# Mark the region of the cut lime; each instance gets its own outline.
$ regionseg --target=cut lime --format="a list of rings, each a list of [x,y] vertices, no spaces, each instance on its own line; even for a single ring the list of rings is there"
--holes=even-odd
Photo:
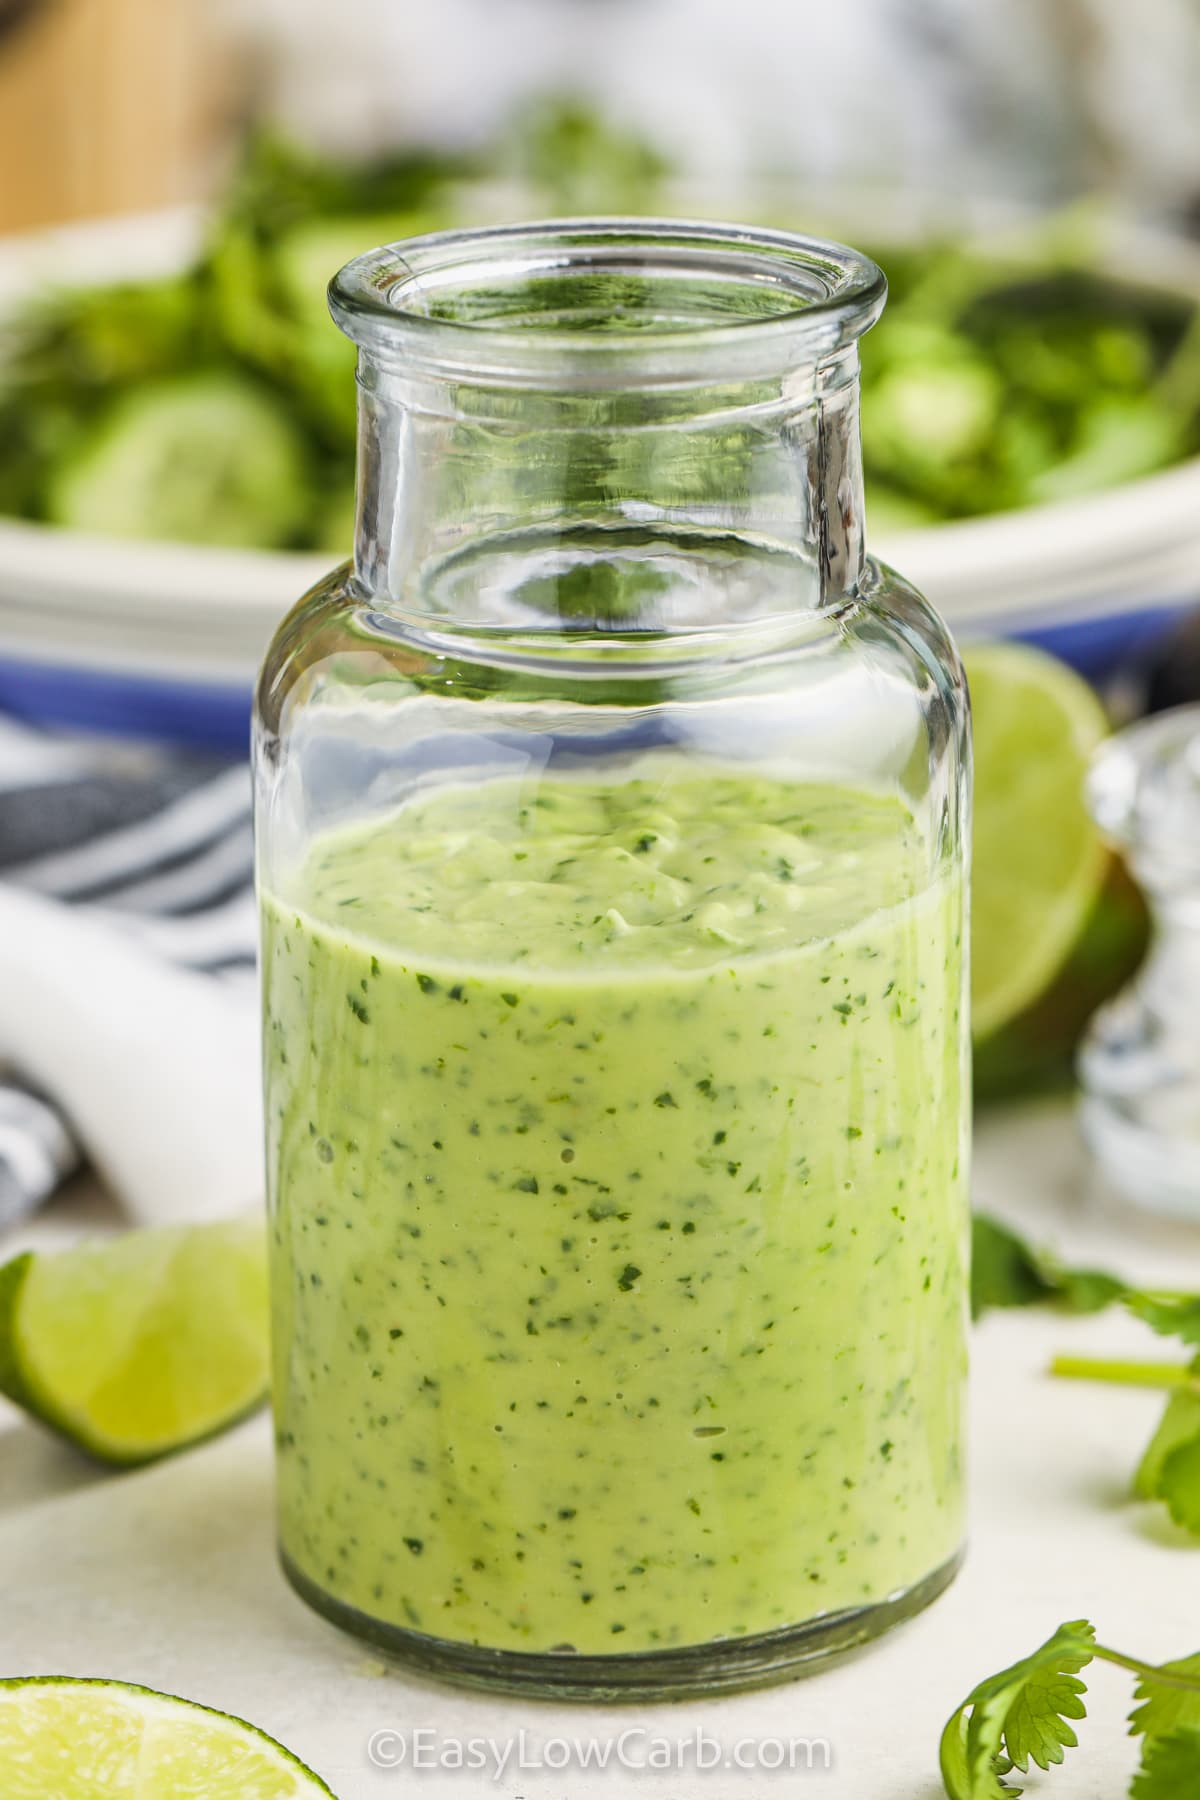
[[[1083,782],[1090,756],[1107,731],[1105,715],[1091,688],[1073,671],[1045,653],[1008,643],[968,648],[964,656],[972,698],[975,756],[975,805],[972,916],[972,1029],[977,1041],[986,1038],[1029,1006],[1047,987],[1074,947],[1105,881],[1108,853],[1084,805]]]
[[[75,1443],[103,1460],[120,1464],[143,1463],[206,1437],[254,1409],[266,1398],[269,1374],[265,1227],[259,1218],[196,1226],[135,1231],[52,1255],[28,1253],[0,1268],[0,1390]]]
[[[280,1744],[241,1720],[153,1690],[113,1682],[50,1677],[0,1681],[0,1791],[7,1800],[186,1800],[292,1800],[331,1795],[331,1790]]]

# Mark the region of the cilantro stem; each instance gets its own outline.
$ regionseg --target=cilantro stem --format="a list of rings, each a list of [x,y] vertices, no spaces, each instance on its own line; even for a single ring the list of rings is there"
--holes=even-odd
[[[1049,1364],[1049,1374],[1066,1379],[1090,1380],[1155,1389],[1188,1389],[1200,1396],[1200,1378],[1194,1377],[1186,1365],[1168,1363],[1158,1360],[1130,1360],[1097,1358],[1068,1355],[1056,1355]]]
[[[1191,1693],[1200,1693],[1200,1676],[1188,1674],[1184,1671],[1172,1671],[1161,1665],[1154,1665],[1126,1655],[1096,1643],[1092,1648],[1095,1657],[1131,1672],[1157,1686],[1167,1687]]]

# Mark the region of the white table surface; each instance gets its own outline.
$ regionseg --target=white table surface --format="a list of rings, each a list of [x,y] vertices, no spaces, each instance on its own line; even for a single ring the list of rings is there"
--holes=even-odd
[[[323,1776],[341,1800],[423,1792],[460,1799],[591,1800],[591,1796],[826,1796],[838,1800],[939,1800],[936,1746],[943,1721],[976,1680],[1033,1647],[1063,1619],[1092,1616],[1105,1642],[1155,1660],[1200,1649],[1200,1552],[1156,1508],[1131,1501],[1127,1481],[1162,1405],[1158,1395],[1049,1380],[1044,1369],[1054,1349],[1161,1352],[1143,1330],[1119,1315],[1075,1321],[1036,1311],[990,1315],[974,1334],[972,1516],[969,1560],[952,1590],[917,1620],[835,1668],[769,1691],[667,1708],[555,1706],[473,1695],[390,1671],[308,1611],[287,1589],[273,1562],[269,1430],[261,1417],[218,1442],[143,1473],[100,1474],[10,1410],[0,1411],[0,1672],[104,1675],[148,1683],[245,1716],[280,1738]],[[1080,1259],[1108,1263],[1147,1279],[1200,1287],[1200,1229],[1161,1225],[1121,1210],[1103,1196],[1077,1147],[1069,1112],[1046,1105],[986,1119],[977,1143],[975,1200]],[[1114,1671],[1096,1671],[1083,1744],[1051,1783],[1056,1800],[1120,1800],[1136,1753],[1123,1733],[1130,1683]],[[700,1729],[729,1753],[740,1740],[826,1740],[832,1764],[791,1772],[631,1768],[656,1736],[689,1737]],[[453,1756],[452,1738],[510,1740],[525,1727],[525,1768],[443,1770],[372,1767],[367,1748],[374,1732],[426,1730],[425,1757]],[[105,1198],[82,1183],[2,1250],[62,1239],[118,1216]],[[533,1767],[548,1738],[615,1740],[630,1727],[644,1728],[603,1771]]]

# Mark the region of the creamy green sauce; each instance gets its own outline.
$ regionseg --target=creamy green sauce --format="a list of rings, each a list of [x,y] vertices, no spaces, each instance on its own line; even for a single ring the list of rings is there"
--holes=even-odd
[[[962,889],[947,876],[929,880],[930,849],[897,799],[846,789],[661,764],[612,786],[567,777],[430,788],[397,812],[323,838],[283,894],[264,895],[266,1062],[282,1546],[301,1573],[336,1600],[386,1623],[451,1640],[531,1651],[629,1652],[768,1631],[892,1596],[944,1564],[961,1541],[966,1227]]]

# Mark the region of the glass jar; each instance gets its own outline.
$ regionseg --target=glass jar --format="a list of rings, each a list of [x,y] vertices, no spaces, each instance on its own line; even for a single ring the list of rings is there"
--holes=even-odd
[[[600,221],[429,236],[355,260],[331,284],[333,313],[359,347],[360,455],[356,559],[309,594],[281,626],[260,677],[256,745],[280,1538],[288,1577],[318,1611],[413,1663],[467,1681],[551,1694],[665,1696],[765,1681],[879,1632],[936,1596],[954,1574],[962,1536],[968,1124],[965,892],[969,745],[964,679],[950,639],[922,598],[864,554],[856,340],[883,306],[883,275],[857,252],[792,236],[689,224]]]
[[[1133,1204],[1194,1221],[1200,1216],[1200,706],[1187,704],[1140,721],[1104,741],[1094,758],[1086,791],[1092,813],[1114,847],[1124,855],[1152,911],[1153,932],[1147,957],[1128,986],[1093,1016],[1080,1049],[1080,1119],[1085,1139],[1118,1192]]]

